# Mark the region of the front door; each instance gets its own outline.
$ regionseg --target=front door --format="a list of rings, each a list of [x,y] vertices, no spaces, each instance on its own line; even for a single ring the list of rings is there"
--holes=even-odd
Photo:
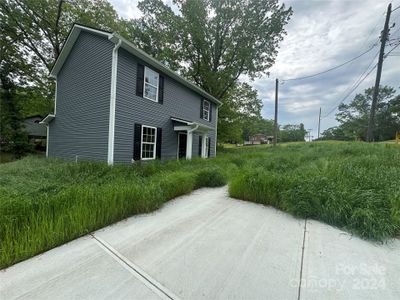
[[[187,134],[185,133],[178,133],[178,159],[184,158],[185,160],[186,156],[187,138]]]

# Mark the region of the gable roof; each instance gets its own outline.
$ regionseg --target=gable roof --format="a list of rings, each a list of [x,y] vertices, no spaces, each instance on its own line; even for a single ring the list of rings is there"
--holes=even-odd
[[[72,49],[81,32],[83,31],[88,32],[106,37],[112,42],[116,44],[121,40],[121,47],[164,74],[172,78],[193,91],[197,93],[218,105],[222,104],[219,100],[202,89],[170,69],[160,62],[155,59],[151,56],[136,47],[130,42],[116,33],[113,33],[101,30],[78,24],[74,24],[64,44],[61,52],[49,74],[54,77],[58,74]]]

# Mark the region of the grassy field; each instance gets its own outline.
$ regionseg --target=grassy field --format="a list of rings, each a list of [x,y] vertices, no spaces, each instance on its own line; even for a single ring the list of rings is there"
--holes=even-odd
[[[130,166],[118,166],[110,167],[102,163],[81,162],[77,164],[34,157],[29,157],[0,166],[0,269],[78,237],[132,215],[149,212],[159,208],[168,200],[201,187],[225,185],[228,181],[230,195],[237,198],[273,206],[297,216],[318,219],[372,240],[382,240],[400,235],[400,147],[395,145],[352,143],[324,143],[300,143],[275,147],[241,147],[220,152],[218,158],[206,160],[196,159],[189,161],[152,162]]]

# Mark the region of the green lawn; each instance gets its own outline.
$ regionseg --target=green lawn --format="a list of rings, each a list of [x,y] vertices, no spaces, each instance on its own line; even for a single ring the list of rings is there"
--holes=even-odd
[[[71,163],[36,157],[28,157],[21,160],[0,165],[0,269],[132,215],[149,212],[161,207],[166,201],[200,187],[225,185],[228,181],[230,196],[273,206],[297,216],[317,219],[347,230],[367,239],[382,240],[400,235],[400,147],[396,145],[330,142],[289,144],[276,147],[238,147],[220,152],[217,158],[208,160],[196,159],[189,161],[151,162],[130,166],[118,166],[110,167],[102,163],[85,162]]]

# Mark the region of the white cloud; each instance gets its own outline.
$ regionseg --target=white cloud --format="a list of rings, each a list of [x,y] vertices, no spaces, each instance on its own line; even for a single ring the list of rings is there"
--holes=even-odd
[[[133,19],[138,18],[142,16],[141,12],[137,7],[139,0],[109,0],[111,4],[112,4],[119,15],[121,17],[128,19]]]

